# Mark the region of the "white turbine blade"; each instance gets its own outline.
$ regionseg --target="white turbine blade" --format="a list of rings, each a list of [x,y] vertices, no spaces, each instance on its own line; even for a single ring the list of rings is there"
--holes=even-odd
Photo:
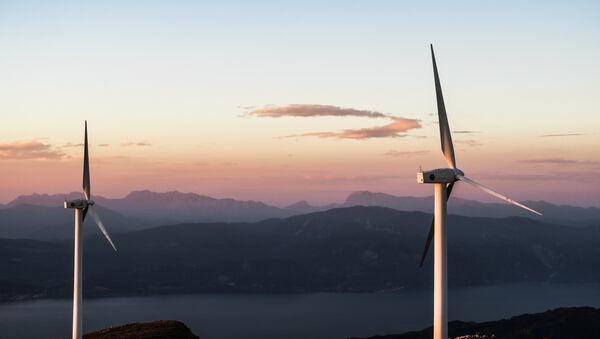
[[[452,168],[456,168],[456,164],[451,134],[447,117],[441,86],[437,67],[433,48],[430,44],[433,66],[435,83],[439,123],[441,144],[442,151],[448,164]]]
[[[117,251],[117,250],[114,244],[100,218],[93,207],[94,206],[90,206],[88,209],[89,214],[90,214],[95,222],[96,223],[103,234],[115,251]]]
[[[473,180],[461,175],[456,175],[460,180],[480,189],[487,193],[505,201],[541,216],[541,213],[522,204],[501,194],[496,192],[485,186],[481,184],[476,182]]]
[[[91,186],[90,182],[89,163],[88,145],[87,126],[87,121],[85,121],[84,152],[83,178],[83,191],[86,199],[89,200],[91,199]]]

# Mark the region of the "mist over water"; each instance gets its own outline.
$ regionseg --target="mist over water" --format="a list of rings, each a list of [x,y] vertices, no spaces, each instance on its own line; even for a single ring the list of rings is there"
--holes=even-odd
[[[255,339],[276,338],[299,339],[342,339],[352,336],[398,333],[420,329],[431,325],[432,309],[432,290],[407,290],[398,292],[376,293],[326,293],[269,295],[261,294],[211,294],[90,299],[84,300],[84,332],[127,323],[163,319],[183,320],[201,339]],[[517,284],[451,289],[449,295],[449,320],[479,321],[494,320],[524,313],[540,312],[553,308],[571,306],[589,306],[600,307],[600,284]],[[0,326],[4,334],[16,339],[51,338],[69,338],[71,322],[71,300],[59,300],[43,300],[0,304]]]

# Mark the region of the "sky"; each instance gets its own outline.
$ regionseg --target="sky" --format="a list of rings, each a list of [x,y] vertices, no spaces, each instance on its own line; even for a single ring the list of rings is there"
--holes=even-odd
[[[195,192],[216,197],[260,200],[280,207],[303,199],[314,204],[341,202],[351,191],[362,190],[414,196],[431,196],[434,187],[416,183],[417,170],[446,167],[440,148],[434,85],[429,44],[434,44],[458,165],[467,175],[517,200],[544,200],[557,203],[600,207],[600,66],[600,3],[596,1],[459,1],[455,2],[415,1],[238,1],[11,1],[0,1],[0,203],[6,203],[21,194],[81,191],[83,121],[88,120],[93,194],[119,198],[134,190]],[[459,185],[454,189],[457,196],[485,201],[494,199],[470,187]]]

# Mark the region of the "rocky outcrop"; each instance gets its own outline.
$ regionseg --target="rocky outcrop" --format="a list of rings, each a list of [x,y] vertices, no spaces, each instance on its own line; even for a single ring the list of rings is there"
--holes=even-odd
[[[119,338],[124,339],[199,339],[199,337],[192,333],[190,329],[182,322],[171,320],[160,320],[146,323],[135,323],[104,329],[86,334],[82,337],[85,339],[115,339]]]

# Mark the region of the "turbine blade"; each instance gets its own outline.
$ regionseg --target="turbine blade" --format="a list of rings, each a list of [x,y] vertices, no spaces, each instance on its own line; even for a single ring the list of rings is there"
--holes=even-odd
[[[103,223],[93,207],[94,206],[89,206],[88,210],[93,219],[103,234],[115,251],[117,251],[117,250],[105,227]]]
[[[89,163],[88,145],[87,126],[87,121],[85,121],[85,125],[84,148],[84,153],[83,176],[83,191],[86,199],[89,200],[91,199],[91,186],[90,182]]]
[[[82,211],[82,223],[84,222],[89,208],[89,205],[85,207]]]
[[[501,194],[471,179],[461,175],[456,175],[460,180],[470,184],[471,185],[480,189],[485,192],[489,194],[505,201],[509,203],[539,215],[542,216],[542,213],[539,212],[520,203]]]
[[[432,218],[432,220],[429,231],[428,235],[422,255],[420,263],[420,267],[422,267],[425,260],[427,256],[429,248],[434,236],[434,232],[435,218]],[[447,200],[448,200],[451,194],[453,186],[454,186],[455,182],[452,182],[448,184],[447,189]]]
[[[440,134],[442,152],[448,164],[452,168],[456,168],[456,164],[452,140],[443,97],[439,76],[434,53],[433,46],[430,44],[433,65],[436,93]]]

